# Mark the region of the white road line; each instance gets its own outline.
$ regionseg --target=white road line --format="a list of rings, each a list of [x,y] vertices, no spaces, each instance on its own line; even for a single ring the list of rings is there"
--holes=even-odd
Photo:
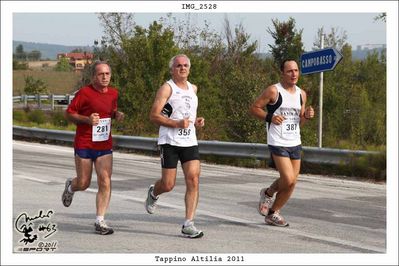
[[[378,247],[366,245],[364,243],[360,243],[332,237],[324,236],[317,235],[301,231],[287,227],[282,230],[293,235],[298,236],[306,237],[312,239],[335,243],[336,244],[350,246],[356,248],[365,249],[373,251],[382,253],[386,252],[386,249]],[[196,210],[197,214],[200,214],[210,216],[210,217],[222,219],[227,221],[240,223],[261,228],[262,228],[266,225],[261,225],[257,222],[230,216],[211,212],[199,209]],[[124,195],[113,192],[113,197],[115,196],[120,198],[125,199],[131,200],[137,202],[144,203],[145,199],[129,196]],[[182,203],[182,205],[176,205],[163,202],[163,203],[158,202],[157,205],[175,209],[180,210],[186,210]],[[282,228],[276,228],[270,226],[267,230],[274,230],[280,232]],[[86,191],[97,193],[97,190],[88,188]]]
[[[44,150],[43,149],[55,151],[69,153],[74,149],[72,148],[71,148],[60,146],[42,145],[40,145],[40,146],[34,143],[32,144],[13,141],[13,146],[22,146],[34,148],[40,148],[40,150]]]
[[[296,236],[300,236],[312,239],[318,240],[335,243],[336,244],[350,246],[356,248],[365,249],[373,251],[382,253],[386,252],[387,249],[378,247],[366,245],[363,243],[355,242],[337,238],[317,235],[301,231],[294,229],[288,228],[282,229],[286,232]],[[230,216],[211,212],[199,209],[196,210],[197,214],[200,214],[210,216],[210,217],[222,219],[227,221],[240,223],[261,228],[267,225],[261,225],[257,222],[252,221]],[[113,196],[134,201],[143,203],[145,199],[128,196],[116,193],[113,193]],[[183,204],[178,206],[176,205],[165,203],[156,203],[160,206],[168,207],[180,210],[185,210]],[[269,226],[267,230],[272,230],[280,232],[282,228],[275,227]],[[89,192],[97,193],[97,191],[93,189]]]
[[[14,177],[20,177],[20,178],[28,180],[37,182],[42,183],[50,183],[51,181],[40,179],[36,178],[23,175],[19,174],[14,174]]]

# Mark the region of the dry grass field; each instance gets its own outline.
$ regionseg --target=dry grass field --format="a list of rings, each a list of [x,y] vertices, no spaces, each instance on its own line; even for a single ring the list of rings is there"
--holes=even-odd
[[[30,76],[34,77],[36,79],[40,79],[44,81],[47,85],[49,93],[56,94],[60,95],[70,93],[76,90],[76,86],[81,78],[81,73],[77,72],[59,72],[52,70],[57,62],[58,61],[39,61],[35,62],[29,62],[29,70],[13,70],[13,96],[24,94],[25,77]]]
[[[32,61],[28,62],[29,68],[38,70],[37,69],[49,67],[54,67],[57,63],[56,59],[51,61]]]

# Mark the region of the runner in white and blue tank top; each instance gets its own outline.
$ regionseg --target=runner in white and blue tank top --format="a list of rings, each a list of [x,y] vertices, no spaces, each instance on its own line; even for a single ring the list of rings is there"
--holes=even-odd
[[[267,141],[268,145],[287,147],[292,147],[297,146],[301,144],[300,127],[301,98],[301,89],[295,85],[295,92],[293,93],[289,92],[282,87],[281,82],[274,85],[277,89],[279,95],[277,101],[273,103],[269,103],[267,106],[268,113],[272,113],[274,115],[280,115],[286,117],[282,124],[266,123],[267,133]]]
[[[298,175],[300,171],[301,147],[301,143],[300,126],[304,124],[306,120],[313,118],[314,114],[314,109],[310,106],[306,107],[306,93],[296,85],[299,78],[299,69],[295,60],[289,59],[283,61],[280,67],[281,73],[281,82],[267,87],[251,106],[250,111],[256,118],[266,121],[267,137],[268,146],[274,166],[279,172],[280,176],[268,187],[261,189],[258,207],[258,212],[265,217],[265,223],[277,226],[288,226],[288,224],[280,213],[280,209],[286,204],[294,190]],[[275,193],[277,196],[273,199]]]

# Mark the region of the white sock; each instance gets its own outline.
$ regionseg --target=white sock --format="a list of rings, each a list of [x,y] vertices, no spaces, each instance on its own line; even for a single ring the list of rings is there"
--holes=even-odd
[[[96,216],[96,221],[97,225],[99,222],[104,220],[104,216]]]
[[[68,192],[70,193],[74,193],[74,190],[73,192],[70,184],[68,187]]]
[[[183,223],[184,227],[189,226],[189,224],[193,222],[192,220],[187,220],[189,219],[185,220],[184,225]]]

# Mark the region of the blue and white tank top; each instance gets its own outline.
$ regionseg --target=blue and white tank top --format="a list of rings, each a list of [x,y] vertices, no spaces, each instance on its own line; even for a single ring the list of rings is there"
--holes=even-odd
[[[285,119],[282,124],[278,125],[271,123],[266,123],[267,135],[267,141],[268,145],[278,146],[289,147],[297,146],[301,144],[300,130],[300,114],[302,102],[301,95],[301,89],[297,86],[295,86],[295,92],[291,93],[282,87],[281,82],[274,85],[278,91],[278,98],[276,102],[267,105],[267,109],[268,113],[272,113],[275,115],[281,115],[285,117]]]

